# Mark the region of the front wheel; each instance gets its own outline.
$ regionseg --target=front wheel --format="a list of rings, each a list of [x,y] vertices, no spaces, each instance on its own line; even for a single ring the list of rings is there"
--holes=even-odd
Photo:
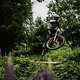
[[[52,37],[48,40],[46,45],[49,50],[54,50],[59,48],[63,46],[65,41],[65,38],[63,36],[59,35],[58,36],[57,34],[56,39],[54,42],[54,37]]]

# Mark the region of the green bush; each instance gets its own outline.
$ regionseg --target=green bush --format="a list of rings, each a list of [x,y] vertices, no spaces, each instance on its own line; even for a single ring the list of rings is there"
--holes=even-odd
[[[5,63],[6,57],[0,57],[0,80],[4,80],[5,76],[5,66],[6,68]]]
[[[37,75],[39,69],[41,69],[45,67],[43,64],[43,67],[39,64],[36,63],[36,57],[35,56],[31,57],[26,57],[22,55],[18,57],[14,57],[13,61],[14,65],[13,63],[14,67],[15,77],[16,80],[32,80],[33,76]]]

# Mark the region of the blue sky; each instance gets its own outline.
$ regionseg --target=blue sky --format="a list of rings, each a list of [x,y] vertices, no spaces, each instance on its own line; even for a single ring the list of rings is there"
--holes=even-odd
[[[43,18],[41,19],[46,18],[48,9],[46,6],[46,4],[47,6],[49,2],[53,0],[45,0],[42,2],[40,3],[36,1],[38,0],[32,0],[30,1],[34,2],[32,12],[33,10],[33,17],[34,21],[37,17],[37,16]]]

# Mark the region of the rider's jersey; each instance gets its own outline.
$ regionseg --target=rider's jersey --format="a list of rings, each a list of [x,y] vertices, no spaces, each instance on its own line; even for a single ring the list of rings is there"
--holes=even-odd
[[[50,22],[47,28],[48,29],[54,30],[56,27],[59,27],[59,22],[55,23],[51,24]]]

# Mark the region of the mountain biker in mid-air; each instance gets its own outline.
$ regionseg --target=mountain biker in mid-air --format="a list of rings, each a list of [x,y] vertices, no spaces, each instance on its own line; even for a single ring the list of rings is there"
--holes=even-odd
[[[46,43],[51,36],[52,38],[52,34],[55,34],[57,28],[59,28],[61,31],[61,27],[59,23],[59,15],[55,13],[54,12],[49,22],[47,29],[47,37],[46,41],[43,45],[43,48],[46,47]]]

